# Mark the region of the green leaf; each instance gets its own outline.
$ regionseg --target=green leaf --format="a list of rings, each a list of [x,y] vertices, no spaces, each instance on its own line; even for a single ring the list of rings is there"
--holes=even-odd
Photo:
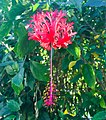
[[[63,60],[62,61],[62,70],[64,71],[68,69],[68,66],[70,61],[68,57],[69,56],[65,56]]]
[[[81,79],[81,74],[76,74],[78,75],[74,76],[74,78],[72,78],[70,82],[73,83],[77,82],[79,79],[80,77]]]
[[[64,113],[63,112],[59,110],[58,112],[60,117],[60,118],[64,118]]]
[[[86,2],[86,6],[92,6],[97,7],[106,6],[106,1],[104,0],[89,0]]]
[[[7,105],[1,108],[3,109],[0,109],[0,116],[9,115],[11,112],[8,107]]]
[[[106,108],[106,104],[104,98],[103,100],[103,96],[100,101],[100,105],[102,108]]]
[[[35,3],[37,4],[33,5],[33,12],[36,11],[39,6],[39,3]]]
[[[77,61],[71,61],[69,64],[69,69],[70,71],[72,67],[75,66],[75,65]]]
[[[43,111],[41,111],[43,112],[39,114],[39,116],[38,120],[50,120],[50,118],[47,112]]]
[[[23,81],[24,75],[24,68],[21,68],[19,72],[19,73],[16,74],[12,79],[12,84],[13,82],[16,86],[20,86]]]
[[[10,66],[11,65],[8,65],[5,67],[6,71],[9,75],[14,75],[18,72],[19,68],[18,63],[16,62],[12,62],[14,63]]]
[[[0,0],[0,8],[4,11],[8,11],[9,1],[7,0]]]
[[[13,5],[11,9],[8,13],[8,17],[10,20],[14,20],[16,17],[17,16],[22,14],[26,9],[26,7],[20,3],[16,4],[14,7]]]
[[[76,8],[80,11],[81,14],[82,11],[82,1],[84,0],[78,0],[74,1],[76,0],[71,0],[72,3],[75,7]]]
[[[38,110],[42,107],[43,103],[43,99],[42,99],[37,102],[37,106]]]
[[[79,59],[80,58],[81,52],[80,47],[79,47],[74,43],[70,45],[69,45],[67,49],[67,51],[75,57],[75,59]]]
[[[7,102],[7,105],[11,112],[12,110],[12,112],[19,111],[20,110],[20,106],[19,103],[13,100],[11,100]]]
[[[13,68],[9,65],[5,67],[6,71],[9,75],[14,75],[15,73],[13,69]]]
[[[47,74],[48,70],[47,67],[37,62],[33,61],[31,61],[30,64],[30,69],[35,79],[39,80],[40,81],[48,81],[49,80],[49,76]]]
[[[19,41],[16,45],[14,50],[16,54],[20,57],[23,57],[31,52],[32,52],[35,47],[35,41],[29,40],[28,39],[28,33],[23,24],[20,24],[16,31],[16,33],[19,39]]]
[[[7,62],[0,63],[0,67],[3,67],[9,65],[11,65],[15,62],[13,61],[5,61]]]
[[[34,87],[35,80],[32,74],[28,75],[27,76],[27,84],[31,89],[32,90],[33,90],[35,86]]]
[[[12,87],[17,95],[21,94],[19,93],[23,90],[23,86],[24,72],[24,68],[21,68],[19,72],[20,73],[18,73],[13,77],[11,82],[12,86]]]
[[[93,118],[92,120],[105,120],[106,118],[106,111],[101,111],[97,113],[96,113]]]
[[[6,120],[13,120],[17,117],[15,115],[11,115],[5,118],[3,119]]]
[[[2,23],[1,27],[0,28],[0,41],[3,40],[3,37],[7,36],[10,31],[12,27],[12,23],[13,22],[10,21]]]
[[[103,76],[101,71],[100,70],[96,70],[96,76],[98,79],[98,80],[102,81],[103,80]]]
[[[22,83],[21,82],[20,86],[18,86],[13,83],[12,82],[12,87],[17,95],[19,95],[23,89],[24,88]]]
[[[95,73],[92,66],[88,64],[85,64],[84,66],[83,64],[82,73],[84,77],[84,79],[88,86],[93,89],[95,88],[95,84],[96,80]]]

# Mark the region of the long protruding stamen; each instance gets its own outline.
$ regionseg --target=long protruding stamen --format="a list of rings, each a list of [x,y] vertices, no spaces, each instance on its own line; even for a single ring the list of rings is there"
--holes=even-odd
[[[50,96],[52,99],[52,90],[53,92],[52,87],[52,79],[53,81],[52,72],[52,48],[51,46],[50,58]]]
[[[44,99],[44,105],[46,106],[50,106],[55,105],[55,102],[57,98],[56,95],[56,87],[54,83],[53,82],[53,72],[52,59],[53,49],[51,46],[50,57],[50,80],[49,84],[48,84],[45,92],[43,93],[46,93],[46,97]]]

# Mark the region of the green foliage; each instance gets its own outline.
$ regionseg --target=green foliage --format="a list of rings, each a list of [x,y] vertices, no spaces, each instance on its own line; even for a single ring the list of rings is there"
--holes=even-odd
[[[73,44],[68,46],[67,51],[75,57],[75,59],[80,58],[81,52],[79,46],[78,48],[78,44],[77,46],[74,42]]]
[[[16,17],[17,16],[22,14],[25,10],[25,6],[20,3],[17,4],[12,6],[10,11],[8,13],[8,17],[10,20],[14,20]]]
[[[12,87],[16,93],[18,95],[19,95],[23,88],[23,84],[21,83],[23,83],[24,75],[24,68],[21,68],[19,72],[20,73],[18,73],[13,77],[11,82],[12,86]]]
[[[95,73],[92,66],[88,64],[85,64],[82,69],[82,71],[84,78],[85,82],[87,83],[90,88],[94,89],[95,87],[95,82],[96,80]]]
[[[96,114],[94,116],[92,120],[105,120],[106,118],[106,111],[103,111],[99,112]]]
[[[106,1],[104,0],[95,0],[91,1],[93,0],[88,0],[88,3],[87,1],[86,6],[92,6],[97,7],[106,6]]]
[[[38,63],[39,62],[31,61],[30,66],[31,71],[35,79],[39,80],[40,81],[48,81],[49,80],[49,76],[47,76],[47,67],[43,65]]]
[[[16,52],[17,56],[22,57],[23,57],[29,53],[32,52],[35,46],[35,41],[29,41],[28,39],[28,35],[27,31],[24,26],[25,25],[20,24],[16,30],[16,33],[19,39],[17,45],[16,43],[14,51]]]
[[[12,22],[10,21],[6,22],[4,22],[0,27],[0,42],[2,40],[4,36],[7,36],[10,31],[12,26]]]
[[[11,100],[7,102],[7,107],[8,105],[9,110],[13,112],[21,110],[20,109],[20,107],[19,103],[15,102],[17,101]]]
[[[3,120],[83,120],[87,119],[98,120],[106,120],[106,28],[105,30],[106,24],[105,25],[106,18],[105,12],[106,0],[49,0],[44,1],[38,0],[0,0],[0,119]],[[28,40],[28,35],[27,26],[32,15],[43,10],[44,11],[56,10],[54,9],[63,10],[67,13],[67,21],[74,21],[74,30],[78,33],[72,39],[72,44],[68,46],[68,48],[63,49],[53,50],[53,80],[56,85],[57,93],[57,98],[56,105],[50,108],[46,108],[43,104],[44,91],[46,86],[50,79],[49,71],[50,67],[50,61],[49,56],[50,52],[43,49],[37,41]]]

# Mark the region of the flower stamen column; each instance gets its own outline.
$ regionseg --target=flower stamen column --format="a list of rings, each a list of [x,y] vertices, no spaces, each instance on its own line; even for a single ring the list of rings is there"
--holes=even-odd
[[[52,70],[53,72],[52,67],[52,48],[51,46],[50,59],[50,100],[52,104],[53,102],[53,87],[52,89],[53,83],[53,78],[52,74],[53,76]]]

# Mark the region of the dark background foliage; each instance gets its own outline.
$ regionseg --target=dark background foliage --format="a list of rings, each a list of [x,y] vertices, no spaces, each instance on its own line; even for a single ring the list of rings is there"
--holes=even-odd
[[[106,0],[44,0],[0,0],[0,119],[3,120],[68,120],[91,120],[89,119],[98,120],[106,120],[106,29]],[[34,41],[28,41],[28,32],[25,27],[30,19],[30,17],[38,11],[55,10],[55,9],[62,10],[66,11],[68,16],[68,21],[72,21],[76,24],[74,24],[75,31],[77,31],[77,35],[73,39],[73,44],[69,45],[67,49],[61,49],[53,51],[53,79],[55,84],[58,91],[57,94],[58,98],[55,106],[50,108],[46,108],[43,104],[43,92],[49,80],[49,52],[40,47],[39,43]]]

